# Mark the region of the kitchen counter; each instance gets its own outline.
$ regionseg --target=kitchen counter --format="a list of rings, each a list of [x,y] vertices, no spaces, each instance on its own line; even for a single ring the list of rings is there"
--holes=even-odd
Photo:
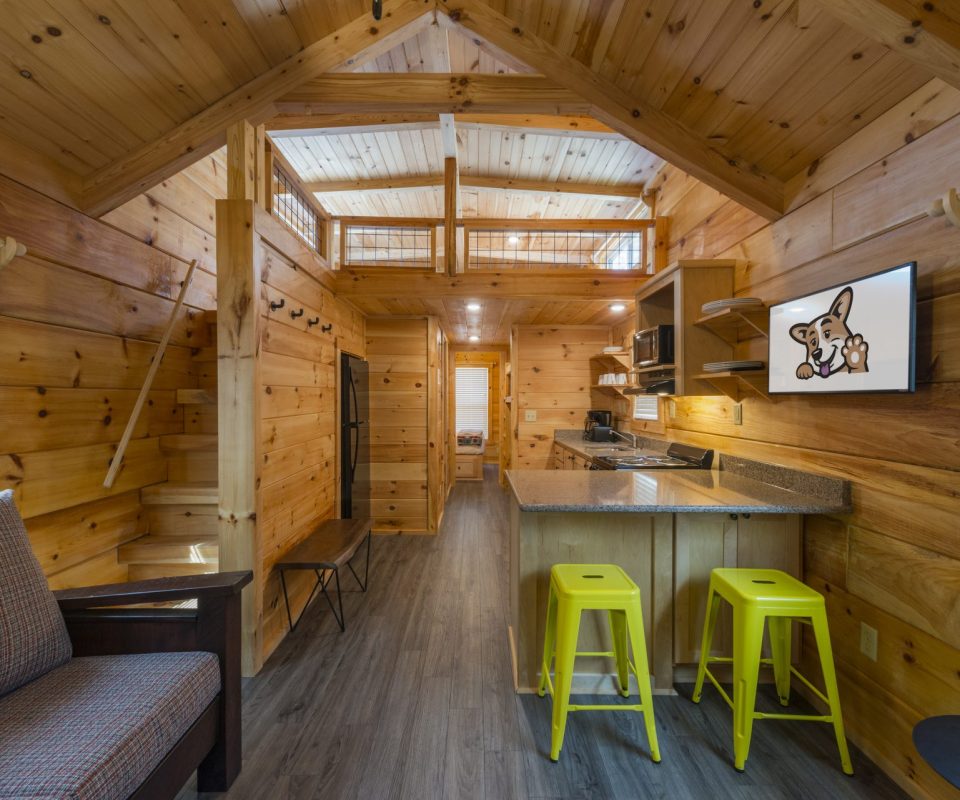
[[[850,511],[849,502],[837,496],[827,497],[797,492],[726,470],[655,469],[604,471],[513,470],[507,472],[507,480],[521,511],[558,512],[706,513],[711,512],[803,514],[843,513]]]
[[[714,469],[589,470],[585,469],[513,470],[506,472],[511,493],[510,540],[511,641],[516,689],[530,692],[538,686],[550,568],[555,563],[612,563],[620,565],[640,587],[648,654],[656,692],[672,692],[674,683],[694,680],[710,573],[714,567],[771,567],[801,578],[803,515],[847,513],[851,507],[849,482],[721,454]],[[577,660],[574,690],[584,693],[615,692],[617,684],[608,660],[588,657]],[[581,624],[581,648],[586,651],[607,651],[612,648],[604,615],[585,615]],[[575,431],[557,431],[556,443],[587,459],[597,452]],[[669,442],[647,439],[640,442],[640,452],[665,452]],[[720,638],[717,655],[729,655],[729,636]],[[800,641],[795,639],[794,655],[799,657]]]

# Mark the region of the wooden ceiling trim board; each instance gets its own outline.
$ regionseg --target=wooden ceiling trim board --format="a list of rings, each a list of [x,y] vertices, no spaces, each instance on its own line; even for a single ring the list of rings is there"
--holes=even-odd
[[[376,191],[415,189],[437,186],[443,186],[444,175],[419,175],[411,176],[372,178],[357,180],[323,181],[305,182],[308,191],[316,193]]]
[[[360,111],[399,112],[418,110],[440,113],[458,113],[466,110],[490,113],[516,113],[520,108],[536,113],[583,114],[590,105],[580,96],[540,76],[522,75],[461,75],[359,73],[357,74],[321,75],[305,82],[277,99],[276,108],[279,114],[345,113]]]
[[[515,114],[491,114],[461,113],[454,115],[459,128],[464,129],[472,126],[501,127],[519,131],[530,129],[537,129],[538,134],[560,134],[571,133],[586,137],[597,134],[601,137],[620,137],[620,134],[590,116]]]
[[[222,145],[228,125],[239,119],[256,120],[273,116],[272,101],[314,76],[356,59],[373,50],[381,50],[398,36],[403,38],[407,26],[423,16],[423,3],[418,0],[385,0],[383,20],[373,27],[367,14],[306,48],[296,56],[281,63],[233,92],[160,138],[123,156],[86,179],[84,191],[84,210],[95,216],[110,210]]]
[[[955,88],[960,88],[960,10],[955,3],[943,2],[930,3],[915,0],[819,0],[819,5],[842,22],[865,35],[875,39],[907,60],[922,67],[932,76],[938,77]]]
[[[890,109],[891,99],[910,95],[927,82],[922,70],[912,67],[905,71],[896,53],[888,53],[844,92],[836,97],[797,131],[797,140],[789,140],[762,158],[786,181],[820,155],[830,151]]]
[[[739,130],[726,129],[727,147],[731,152],[749,152],[755,164],[771,149],[786,139],[807,120],[821,115],[823,106],[839,95],[883,56],[886,49],[862,38],[851,45],[845,31],[841,31],[826,42],[818,55],[808,61],[805,69],[794,73],[752,119],[744,121]]]
[[[275,138],[279,136],[328,135],[342,135],[343,133],[408,129],[424,129],[435,128],[439,125],[436,114],[417,113],[373,114],[354,113],[344,114],[277,115],[266,122],[266,129]]]
[[[691,60],[683,77],[661,109],[673,115],[684,124],[690,125],[716,97],[715,92],[722,91],[777,21],[796,0],[780,0],[772,4],[735,3],[731,6],[721,19],[713,35]],[[729,46],[735,40],[736,46]]]
[[[478,0],[439,0],[455,22],[491,42],[499,49],[509,50],[545,75],[594,102],[593,116],[754,211],[771,220],[783,214],[783,185],[773,177],[755,174],[710,147],[669,117],[601,79],[586,66],[564,55],[494,11]]]

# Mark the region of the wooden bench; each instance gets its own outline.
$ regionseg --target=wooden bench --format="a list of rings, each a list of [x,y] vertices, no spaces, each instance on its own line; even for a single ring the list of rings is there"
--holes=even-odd
[[[481,445],[457,445],[456,450],[456,479],[483,481],[483,463],[485,447],[482,443]]]
[[[294,630],[309,606],[318,588],[324,595],[341,630],[345,631],[345,623],[339,577],[339,568],[345,564],[349,567],[361,589],[365,593],[368,583],[372,521],[368,519],[331,519],[320,523],[317,528],[276,563],[276,567],[279,571],[291,631]],[[286,570],[309,569],[316,573],[317,581],[295,623],[292,618],[285,576]],[[365,539],[367,544],[365,575],[361,582],[351,562]],[[337,591],[339,615],[326,589],[332,575]]]

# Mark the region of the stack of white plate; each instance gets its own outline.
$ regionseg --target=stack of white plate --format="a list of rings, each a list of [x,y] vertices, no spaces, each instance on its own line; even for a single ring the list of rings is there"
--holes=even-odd
[[[750,360],[732,360],[728,361],[711,362],[703,364],[703,372],[709,372],[744,371],[764,369],[764,361]]]
[[[709,302],[702,305],[702,313],[707,314],[711,314],[731,309],[735,309],[739,310],[747,308],[763,307],[763,301],[758,298],[745,297],[743,298],[733,298],[721,299]]]
[[[604,347],[602,352],[605,354],[621,354],[626,355],[628,352],[619,346],[608,346]]]

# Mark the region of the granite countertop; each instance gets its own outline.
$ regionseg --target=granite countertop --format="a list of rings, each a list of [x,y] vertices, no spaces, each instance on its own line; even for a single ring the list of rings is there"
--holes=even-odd
[[[573,512],[634,512],[647,513],[666,512],[795,513],[799,514],[842,513],[850,510],[849,503],[840,498],[830,498],[794,491],[738,474],[721,470],[691,470],[660,469],[650,470],[567,471],[563,470],[509,470],[506,477],[521,511],[542,512],[564,511]]]
[[[511,470],[506,473],[509,484],[521,511],[630,512],[651,513],[662,512],[796,513],[801,514],[846,513],[851,510],[849,481],[804,472],[786,467],[721,454],[715,461],[720,469],[704,470],[677,469],[621,470]],[[558,430],[554,433],[556,442],[588,458],[597,453],[584,447],[601,443],[585,443],[579,431]],[[665,452],[669,441],[646,438],[640,441],[638,452]]]
[[[621,455],[661,455],[666,452],[670,442],[655,439],[639,437],[640,448],[632,448],[622,440],[607,442],[595,442],[584,440],[582,430],[559,429],[554,431],[554,442],[582,457],[590,460],[607,450],[614,447]]]

